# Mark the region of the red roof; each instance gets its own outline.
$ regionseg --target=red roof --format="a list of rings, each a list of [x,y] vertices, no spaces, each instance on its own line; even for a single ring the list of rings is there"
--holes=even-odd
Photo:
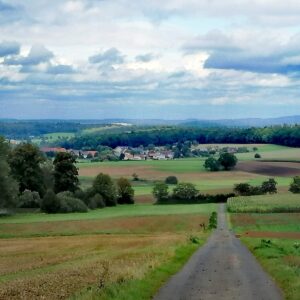
[[[64,148],[54,147],[45,147],[41,148],[41,151],[44,152],[66,152],[68,151]]]

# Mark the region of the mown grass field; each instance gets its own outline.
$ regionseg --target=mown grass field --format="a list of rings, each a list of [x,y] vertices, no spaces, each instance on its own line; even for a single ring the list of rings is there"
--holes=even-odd
[[[174,175],[182,182],[193,182],[202,193],[218,193],[231,192],[236,183],[245,182],[255,185],[259,185],[265,180],[271,177],[275,178],[278,183],[278,189],[280,193],[286,193],[293,176],[300,173],[300,163],[287,161],[300,161],[300,149],[274,145],[263,145],[259,144],[239,145],[218,144],[219,147],[234,146],[245,146],[252,152],[236,154],[240,163],[234,170],[227,172],[210,172],[204,169],[204,164],[205,158],[190,158],[162,161],[155,161],[151,160],[143,161],[134,161],[100,162],[96,163],[88,162],[82,162],[78,163],[81,185],[85,188],[91,185],[94,177],[101,172],[109,174],[114,178],[124,177],[132,179],[132,174],[136,173],[142,181],[140,182],[132,182],[134,186],[137,201],[143,200],[143,197],[152,202],[151,193],[154,181],[159,180],[164,180],[167,176]],[[253,146],[257,148],[257,152],[261,154],[262,158],[258,160],[254,158]],[[202,145],[200,147],[216,146],[216,144]],[[284,161],[281,163],[273,162],[273,160]]]
[[[93,211],[83,214],[47,215],[39,213],[31,214],[20,214],[9,217],[0,218],[0,299],[62,299],[71,297],[75,299],[136,299],[138,294],[140,299],[149,299],[169,276],[178,270],[198,246],[204,243],[209,233],[200,228],[200,223],[208,223],[208,219],[211,212],[217,209],[213,204],[205,205],[170,205],[164,206],[144,205],[121,206]],[[194,244],[189,240],[189,236],[197,236],[200,244]]]
[[[244,208],[239,205],[239,211],[245,211],[245,213],[230,213],[230,220],[232,228],[258,259],[267,272],[274,278],[284,292],[286,300],[295,300],[300,299],[300,212],[280,213],[246,213],[255,202],[256,208],[266,207],[280,207],[282,206],[299,207],[300,201],[300,196],[288,194],[287,195],[265,196],[254,197],[255,201],[245,198],[240,204],[244,203]]]

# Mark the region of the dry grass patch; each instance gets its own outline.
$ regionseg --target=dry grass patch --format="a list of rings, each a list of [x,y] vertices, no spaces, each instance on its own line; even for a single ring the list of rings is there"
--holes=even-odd
[[[195,215],[191,214],[183,214],[181,215],[152,216],[134,217],[113,218],[97,220],[73,221],[46,222],[18,224],[1,224],[0,232],[0,236],[5,237],[55,236],[64,235],[76,235],[102,233],[124,233],[128,234],[133,233],[149,233],[172,232],[189,232],[199,230],[199,223],[208,223],[208,214],[199,214]]]
[[[1,272],[0,283],[0,299],[64,299],[90,285],[107,284],[142,277],[150,269],[167,260],[174,255],[174,250],[178,245],[186,243],[186,235],[162,234],[158,236],[141,235],[129,236],[105,236],[101,235],[73,237],[52,237],[2,240],[0,251],[0,268]],[[108,273],[104,270],[108,266]]]

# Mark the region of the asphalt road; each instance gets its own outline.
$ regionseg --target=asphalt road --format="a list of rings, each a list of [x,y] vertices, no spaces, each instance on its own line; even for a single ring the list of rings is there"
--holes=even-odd
[[[251,253],[227,227],[225,207],[222,203],[219,208],[218,219],[218,228],[211,236],[206,245],[200,248],[191,258],[181,271],[172,277],[159,291],[153,300],[209,300],[213,299],[232,300],[236,299],[247,300],[276,300],[283,299],[281,291],[264,271]]]

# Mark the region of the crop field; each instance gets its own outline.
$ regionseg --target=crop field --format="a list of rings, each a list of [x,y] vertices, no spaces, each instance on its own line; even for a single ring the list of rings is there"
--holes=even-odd
[[[289,213],[230,213],[230,220],[232,228],[237,235],[247,246],[257,258],[267,272],[273,277],[283,290],[286,299],[291,300],[296,300],[300,298],[300,212],[291,212]],[[294,206],[299,207],[300,201],[300,196],[288,194],[287,195],[267,196],[257,196],[254,201],[258,207],[267,202],[274,207],[287,206]],[[239,211],[248,211],[248,202],[244,198],[240,205],[243,203],[245,207],[239,206]],[[254,197],[248,201],[253,202]]]
[[[201,147],[211,146],[228,147],[226,146],[246,147],[251,151],[248,153],[239,153],[235,155],[239,158],[239,162],[235,169],[228,172],[212,172],[205,170],[204,165],[205,158],[189,158],[173,160],[168,160],[152,161],[154,160],[139,161],[99,162],[95,163],[89,162],[81,162],[77,164],[81,183],[84,188],[90,186],[94,177],[101,172],[109,174],[115,179],[121,177],[132,179],[132,174],[136,173],[142,181],[133,183],[137,201],[145,202],[154,202],[151,193],[154,181],[159,180],[164,180],[167,176],[174,175],[182,182],[190,182],[196,185],[199,190],[204,193],[224,193],[231,192],[236,183],[245,182],[255,185],[259,185],[265,180],[271,177],[275,178],[278,183],[278,189],[280,193],[286,193],[293,176],[300,175],[300,160],[300,149],[274,145],[251,144],[247,145],[211,144],[209,145],[201,145]],[[262,158],[258,160],[254,158],[254,147],[258,148],[257,152],[261,154]]]
[[[85,214],[47,215],[39,213],[31,214],[20,214],[0,219],[0,299],[31,299],[35,298],[52,299],[68,298],[77,299],[95,298],[100,299],[137,299],[137,294],[147,298],[151,297],[165,280],[172,274],[178,270],[196,248],[203,244],[209,233],[200,228],[200,223],[207,223],[210,213],[216,209],[215,205],[205,205],[170,205],[166,206],[142,205],[122,206],[93,211]],[[190,241],[190,236],[197,236],[198,245]]]
[[[277,195],[270,195],[250,196],[246,196],[236,197],[228,199],[227,207],[229,212],[242,213],[247,213],[254,212],[261,213],[284,212],[300,212],[300,196],[296,194],[281,194]]]

